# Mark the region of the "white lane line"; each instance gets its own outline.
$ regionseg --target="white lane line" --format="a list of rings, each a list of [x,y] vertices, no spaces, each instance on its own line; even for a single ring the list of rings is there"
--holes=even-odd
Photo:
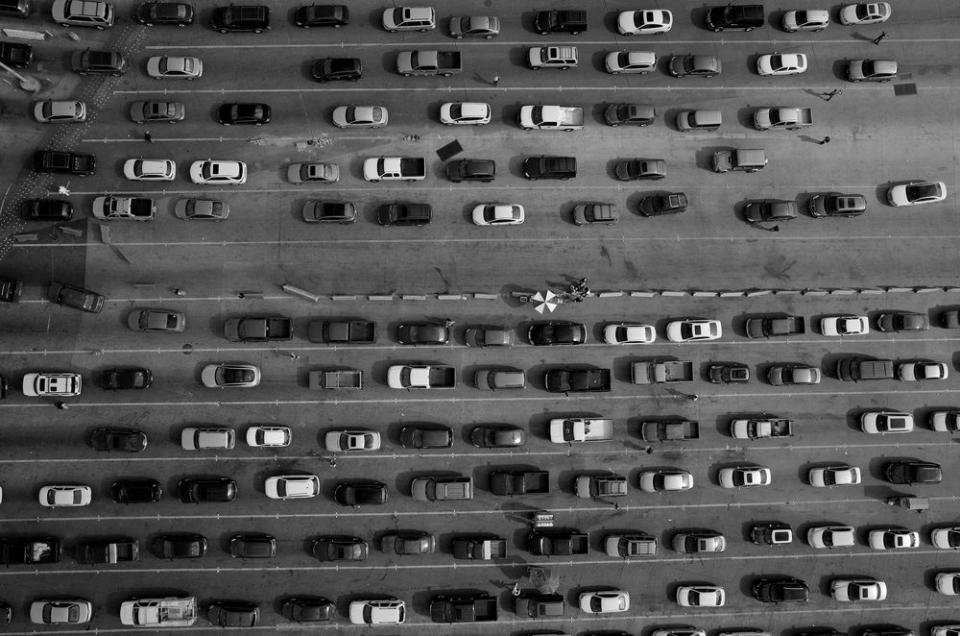
[[[246,137],[163,137],[159,135],[154,135],[151,142],[219,142],[224,143],[231,142],[248,143],[256,138]],[[387,141],[396,139],[401,136],[397,135],[375,135],[363,136],[339,135],[335,136],[338,141]],[[135,143],[142,144],[144,140],[140,137],[132,138],[115,138],[100,137],[96,138],[82,138],[80,143]],[[292,137],[278,137],[270,135],[269,140],[274,141],[290,140],[294,142],[304,140],[304,136]],[[300,189],[295,189],[294,192],[310,192],[310,190]],[[429,137],[442,138],[439,134]],[[427,136],[421,134],[421,139]]]
[[[194,89],[169,89],[165,88],[147,89],[113,90],[114,96],[166,95],[189,95],[206,94],[215,95],[238,94],[249,95],[255,93],[263,94],[312,93],[329,95],[334,92],[338,94],[353,93],[366,95],[372,93],[425,93],[436,95],[445,91],[449,93],[474,92],[512,92],[521,93],[546,92],[557,93],[556,85],[544,86],[525,85],[513,87],[502,84],[498,87],[478,86],[473,85],[432,87],[428,86],[393,88],[366,87],[362,88],[267,88],[263,87]],[[794,86],[783,84],[759,84],[739,86],[722,85],[708,86],[686,84],[665,86],[641,85],[562,86],[565,92],[623,93],[628,92],[666,92],[670,93],[691,92],[703,93],[711,91],[717,93],[735,91],[756,93],[794,93],[805,90],[812,90],[822,92],[834,89],[836,85],[812,86]],[[938,85],[922,83],[923,92],[938,91],[954,92],[956,85]],[[880,92],[885,86],[873,87],[869,86],[851,87],[844,85],[845,92],[854,90]]]

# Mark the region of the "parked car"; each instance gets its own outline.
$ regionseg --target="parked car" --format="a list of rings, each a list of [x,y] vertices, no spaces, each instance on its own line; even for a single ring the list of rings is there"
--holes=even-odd
[[[948,409],[946,410],[936,410],[929,413],[928,418],[928,424],[931,429],[938,432],[945,432],[949,433],[960,432],[960,409]]]
[[[432,219],[432,209],[429,204],[407,203],[394,203],[381,206],[378,210],[377,220],[380,225],[387,226],[400,226],[405,227],[422,226],[430,223]]]
[[[921,313],[905,311],[887,311],[879,314],[876,319],[876,328],[882,332],[923,331],[929,330],[929,322],[927,316]]]
[[[336,452],[369,451],[381,449],[381,435],[378,431],[337,429],[329,431],[324,435],[324,446],[327,451]]]
[[[782,15],[781,25],[784,31],[792,33],[801,31],[808,32],[818,32],[824,30],[830,23],[830,18],[829,11],[822,9],[814,9],[810,10],[788,10]]]
[[[189,171],[191,181],[196,184],[211,185],[241,185],[246,182],[247,174],[247,166],[244,162],[232,160],[209,160],[196,161],[191,164]]]
[[[400,443],[405,448],[424,449],[439,448],[449,448],[453,442],[453,432],[451,428],[444,425],[422,424],[404,425],[400,432]]]
[[[29,221],[46,221],[63,222],[71,220],[74,215],[74,206],[68,201],[50,198],[35,198],[24,201],[21,211],[21,219]]]
[[[510,448],[523,446],[525,442],[526,434],[524,430],[515,426],[503,424],[490,424],[477,426],[471,431],[471,441],[474,446],[485,448]]]
[[[628,611],[630,607],[630,596],[628,592],[621,590],[613,590],[610,591],[581,592],[579,599],[579,605],[581,610],[590,614],[605,614],[620,613]]]
[[[185,450],[229,450],[235,447],[235,432],[234,428],[206,426],[207,427],[186,427],[180,432],[181,447]]]
[[[451,325],[442,321],[430,321],[409,321],[398,324],[396,331],[397,343],[405,345],[449,345],[451,333]]]
[[[339,128],[380,128],[386,126],[389,121],[389,113],[385,107],[372,105],[358,105],[337,106],[332,113],[332,123]]]
[[[884,409],[864,411],[861,415],[860,422],[861,430],[866,433],[874,434],[897,433],[911,433],[914,429],[914,419],[912,414]]]
[[[232,387],[247,388],[258,386],[261,380],[261,371],[256,365],[244,363],[216,363],[206,365],[201,371],[201,383],[208,388],[228,388]]]
[[[292,436],[291,429],[286,426],[260,425],[255,425],[247,428],[245,434],[245,439],[248,446],[256,448],[280,448],[289,446],[291,442]]]
[[[721,586],[707,584],[705,585],[681,585],[676,588],[675,596],[677,604],[683,607],[721,607],[725,605],[725,589]]]
[[[769,384],[777,386],[790,385],[819,384],[822,376],[820,369],[809,365],[798,363],[783,363],[771,365],[768,369],[767,374],[767,380]]]
[[[360,538],[340,535],[326,535],[312,539],[311,552],[314,557],[322,561],[365,561],[370,550],[367,542]]]
[[[90,445],[97,451],[109,451],[142,452],[147,448],[148,442],[146,434],[141,431],[132,429],[102,427],[93,430],[90,437]]]
[[[644,179],[658,180],[666,177],[666,162],[662,159],[648,159],[638,158],[618,161],[614,167],[614,172],[618,180],[624,181]]]
[[[583,324],[569,321],[544,321],[531,323],[527,332],[527,339],[530,344],[535,346],[570,345],[583,344],[586,340],[586,328]]]
[[[51,281],[47,291],[47,298],[54,303],[92,313],[101,313],[106,298],[97,293],[83,288],[57,282]]]
[[[232,557],[237,558],[272,558],[276,556],[277,548],[277,539],[271,535],[259,533],[249,533],[247,534],[236,534],[230,539],[229,546],[229,552]]]
[[[136,101],[131,104],[129,113],[132,121],[139,124],[148,123],[175,123],[185,119],[185,106],[182,102],[168,101]]]
[[[207,618],[213,625],[223,627],[254,627],[259,623],[260,615],[260,609],[255,603],[243,601],[225,600],[214,602],[207,607]]]
[[[37,372],[24,374],[21,386],[21,392],[28,397],[72,397],[79,396],[82,391],[82,378],[80,374],[68,372]]]
[[[495,16],[458,16],[450,18],[449,27],[450,35],[457,39],[461,39],[465,37],[481,37],[487,39],[491,39],[499,35],[501,30],[501,26],[500,19]]]
[[[397,599],[380,599],[364,600],[360,599],[349,602],[348,615],[350,623],[355,624],[379,625],[396,624],[401,624],[405,622],[406,609],[404,601]]]
[[[720,321],[712,319],[687,318],[669,321],[666,327],[666,337],[671,342],[685,342],[719,340],[722,335],[722,327]]]
[[[362,78],[363,72],[363,66],[360,58],[346,57],[335,57],[331,58],[322,58],[315,61],[312,66],[311,75],[314,80],[319,82],[336,81],[356,81]]]
[[[215,221],[225,221],[229,216],[230,210],[228,204],[221,200],[193,198],[182,198],[177,200],[174,209],[174,215],[179,218],[186,220]]]
[[[619,322],[621,323],[609,323],[604,326],[603,331],[603,341],[608,344],[626,345],[639,344],[653,344],[656,340],[656,331],[654,326],[648,324]]]
[[[472,102],[446,102],[441,105],[440,110],[440,122],[446,125],[486,125],[491,121],[492,111],[490,105],[486,103]]]
[[[724,552],[727,544],[724,535],[720,533],[712,531],[690,530],[692,531],[680,531],[674,534],[671,541],[671,545],[674,551],[687,554]]]
[[[479,389],[494,390],[525,389],[525,375],[523,370],[511,367],[479,367],[474,377],[474,385]]]
[[[639,10],[623,11],[618,14],[617,22],[618,30],[621,35],[635,35],[662,34],[670,31],[673,23],[673,16],[670,10],[647,10]]]
[[[730,489],[735,488],[767,486],[772,483],[772,477],[770,469],[768,467],[756,465],[740,465],[742,466],[727,467],[721,468],[718,473],[718,481],[721,487]]]
[[[402,555],[429,554],[434,552],[436,548],[436,539],[431,533],[420,531],[396,531],[386,533],[380,537],[379,547],[382,552],[390,554]]]
[[[342,482],[335,487],[334,494],[334,499],[339,503],[346,506],[379,505],[385,504],[387,500],[386,484],[371,480],[364,481]]]
[[[320,481],[316,475],[308,474],[288,474],[268,477],[265,481],[264,492],[268,498],[284,500],[289,499],[303,499],[316,497],[320,492]]]
[[[824,316],[820,321],[820,330],[823,335],[828,336],[863,335],[870,333],[868,316],[854,315],[833,315],[831,316]]]
[[[203,76],[203,64],[201,59],[197,57],[173,56],[162,55],[148,58],[146,65],[147,76],[157,79],[179,79],[194,80]]]
[[[930,541],[937,549],[946,549],[955,550],[960,549],[960,526],[945,526],[932,529],[930,535]]]
[[[867,535],[867,542],[870,547],[875,550],[906,549],[919,547],[919,533],[915,531],[911,531],[904,528],[874,528],[869,531]]]
[[[834,578],[830,584],[831,596],[836,601],[845,602],[868,601],[882,601],[886,599],[887,589],[885,582],[870,578]]]
[[[901,207],[940,202],[946,198],[946,188],[943,182],[912,181],[893,185],[888,189],[887,196],[888,203],[895,207]]]
[[[302,219],[308,223],[332,223],[349,225],[357,221],[358,215],[355,203],[344,201],[312,200],[307,200],[302,209]]]
[[[639,487],[645,492],[651,493],[689,490],[693,488],[693,476],[688,472],[684,470],[674,469],[644,469],[639,472],[638,479]]]
[[[147,26],[162,25],[171,25],[181,27],[190,26],[194,21],[194,9],[189,3],[181,2],[168,2],[151,1],[140,3],[134,13],[134,21]]]
[[[877,82],[885,82],[893,80],[897,77],[899,70],[899,66],[897,62],[893,60],[865,59],[852,59],[847,62],[846,76],[849,81],[854,82],[868,81]]]
[[[816,487],[829,487],[841,485],[855,485],[861,483],[861,473],[859,468],[845,464],[836,464],[827,466],[815,467],[808,469],[807,476],[807,480],[810,485]]]
[[[271,122],[272,110],[268,104],[262,103],[227,103],[221,105],[217,111],[217,119],[220,124],[225,125],[261,125]]]
[[[162,496],[163,490],[159,482],[153,479],[121,479],[113,483],[110,490],[111,497],[117,503],[127,504],[136,503],[158,503]]]
[[[762,76],[781,76],[801,74],[807,70],[808,64],[806,55],[790,53],[788,54],[775,53],[761,55],[757,58],[756,65],[757,73]]]
[[[657,57],[655,53],[650,51],[632,51],[623,50],[609,52],[605,58],[605,68],[608,73],[613,74],[646,74],[656,69],[657,61]]]
[[[712,77],[722,73],[722,66],[720,58],[714,55],[697,55],[689,54],[687,55],[675,55],[671,57],[668,67],[670,74],[677,78],[688,77]]]
[[[300,6],[296,12],[294,18],[294,24],[303,28],[322,27],[339,28],[348,24],[350,18],[349,9],[346,5],[334,4],[313,4]]]
[[[686,211],[688,204],[688,199],[685,193],[675,192],[667,193],[654,193],[642,195],[638,202],[638,210],[641,215],[646,217],[680,213]]]
[[[816,525],[810,527],[807,532],[807,543],[812,547],[818,549],[828,549],[844,547],[852,547],[856,544],[855,537],[855,530],[852,526],[842,525]]]
[[[179,481],[177,487],[180,498],[183,503],[197,503],[230,502],[236,498],[237,490],[236,482],[228,477],[203,477],[199,478],[187,478]]]
[[[525,212],[523,206],[516,204],[506,204],[490,203],[477,205],[472,212],[472,219],[474,224],[478,226],[489,226],[518,225],[523,223],[525,219]]]
[[[206,553],[208,548],[207,538],[202,535],[187,533],[172,533],[159,535],[151,543],[151,550],[157,558],[168,559],[202,558]]]
[[[288,620],[299,623],[328,622],[334,619],[336,612],[334,603],[324,597],[314,596],[299,596],[285,599],[281,605],[281,615]]]
[[[839,14],[840,23],[846,26],[855,25],[863,25],[880,23],[888,20],[892,14],[891,5],[887,2],[873,2],[869,3],[862,3],[848,4],[841,7]]]
[[[33,108],[34,119],[40,123],[81,123],[87,121],[87,106],[85,102],[77,100],[47,100],[34,101]]]
[[[68,600],[36,600],[31,603],[29,609],[30,621],[35,624],[48,625],[79,625],[88,623],[91,619],[93,614],[93,607],[91,602],[84,599],[72,599]]]
[[[817,193],[809,199],[808,209],[811,216],[815,218],[838,217],[854,217],[864,214],[867,206],[865,196],[858,194],[843,194],[838,192]]]
[[[743,208],[743,212],[745,220],[750,223],[758,223],[778,221],[788,221],[797,218],[797,209],[796,202],[791,200],[771,199],[756,199],[747,201]]]
[[[627,125],[644,127],[654,123],[656,116],[656,111],[654,106],[645,104],[635,103],[614,103],[608,105],[604,112],[604,119],[606,124],[614,127],[622,125]]]
[[[186,324],[184,313],[175,311],[159,309],[138,309],[133,311],[128,315],[127,322],[128,327],[134,331],[179,333],[184,331]]]
[[[100,381],[102,388],[109,390],[145,389],[151,386],[153,379],[152,372],[148,369],[140,367],[119,367],[107,369],[101,372]]]
[[[949,369],[946,363],[941,363],[930,360],[912,360],[898,363],[896,370],[897,376],[901,381],[944,380],[948,378],[949,374]]]

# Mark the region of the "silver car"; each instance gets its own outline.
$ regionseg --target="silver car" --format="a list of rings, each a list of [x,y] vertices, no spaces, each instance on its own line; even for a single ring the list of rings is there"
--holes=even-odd
[[[365,106],[346,105],[335,108],[332,114],[332,123],[340,128],[380,128],[387,125],[389,118],[387,108],[380,106]]]

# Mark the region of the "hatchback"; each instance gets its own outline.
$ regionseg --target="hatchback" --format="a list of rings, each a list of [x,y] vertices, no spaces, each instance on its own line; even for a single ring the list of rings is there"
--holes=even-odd
[[[441,105],[440,112],[440,122],[446,125],[487,125],[491,120],[491,109],[490,105],[486,103],[464,102],[446,102]]]
[[[247,428],[245,432],[245,439],[248,446],[255,448],[280,448],[289,446],[292,438],[291,429],[285,426],[263,425],[255,425]]]
[[[93,613],[92,603],[84,599],[72,599],[70,600],[38,600],[31,603],[29,609],[29,615],[32,623],[46,625],[78,625],[87,623],[91,620]]]
[[[340,504],[345,506],[382,505],[386,503],[388,496],[386,485],[381,482],[370,480],[359,480],[361,481],[341,482],[335,487],[333,495],[335,500]]]
[[[38,494],[38,500],[41,505],[48,508],[65,507],[80,507],[89,505],[92,500],[92,490],[90,486],[82,485],[52,485],[41,487]]]
[[[479,389],[495,390],[518,389],[525,389],[525,375],[523,370],[510,367],[487,367],[478,369],[474,377],[474,385]]]
[[[852,547],[856,544],[855,537],[855,531],[852,526],[828,525],[817,525],[809,528],[807,532],[807,543],[812,547],[818,549],[830,549],[838,547]]]
[[[307,200],[302,210],[303,221],[310,223],[327,223],[350,224],[357,222],[357,213],[356,206],[351,202],[335,201]]]
[[[587,613],[594,614],[605,614],[625,612],[629,610],[630,606],[630,596],[628,592],[619,590],[613,591],[582,592],[579,597],[579,605],[581,610]]]
[[[722,586],[712,585],[708,584],[706,585],[681,585],[677,587],[675,594],[676,602],[683,607],[722,607],[725,603],[725,591]]]
[[[618,161],[615,165],[614,170],[617,179],[623,181],[646,179],[658,180],[666,177],[666,162],[662,159],[630,159]]]
[[[183,533],[162,534],[151,541],[151,550],[158,558],[167,559],[200,558],[206,554],[208,547],[208,541],[204,535]]]
[[[316,475],[308,474],[296,474],[292,475],[280,475],[268,477],[265,481],[264,488],[267,498],[284,500],[289,499],[303,499],[316,497],[320,492],[320,481]]]
[[[355,624],[381,625],[386,624],[404,624],[406,610],[404,601],[397,599],[376,599],[374,600],[354,600],[349,603],[348,614],[350,623]]]
[[[651,124],[655,121],[656,113],[654,106],[650,105],[634,103],[609,104],[604,112],[604,120],[607,125],[616,127],[620,125],[647,126]]]
[[[235,432],[233,428],[215,427],[186,427],[181,432],[181,447],[186,450],[229,450],[234,448],[235,442]]]
[[[236,498],[237,490],[237,484],[233,479],[226,477],[203,477],[201,478],[188,478],[180,480],[177,485],[179,495],[182,503],[197,503],[230,502]]]
[[[246,182],[247,174],[247,166],[244,162],[232,160],[216,160],[208,159],[194,162],[190,165],[189,173],[191,181],[196,184],[217,185],[240,185]]]
[[[605,68],[608,73],[613,74],[646,74],[656,69],[657,59],[655,52],[645,51],[614,51],[608,53],[605,58]]]
[[[670,59],[668,67],[670,74],[676,77],[712,77],[722,72],[722,65],[719,57],[712,55],[675,55]]]
[[[272,558],[276,556],[277,550],[277,539],[269,534],[237,534],[232,537],[229,544],[229,552],[232,557],[237,558]]]
[[[141,181],[173,181],[176,176],[176,167],[173,160],[165,159],[127,159],[123,166],[123,174],[128,180]]]
[[[260,617],[260,609],[255,603],[243,601],[216,601],[207,608],[207,618],[213,625],[223,627],[253,627],[258,624]]]

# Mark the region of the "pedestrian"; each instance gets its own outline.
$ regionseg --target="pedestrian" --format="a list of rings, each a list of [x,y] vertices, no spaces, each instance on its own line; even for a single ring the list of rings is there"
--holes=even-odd
[[[699,395],[697,394],[688,394],[688,398],[692,401],[696,402],[699,398]]]
[[[830,142],[831,138],[829,136],[825,136],[824,138],[818,141],[817,140],[818,145],[824,145]]]
[[[499,85],[500,80],[500,76],[498,75],[494,75],[491,81],[492,85],[496,87],[497,86]]]
[[[887,33],[884,31],[871,41],[876,45],[879,45],[883,39],[887,36]]]
[[[60,410],[67,410],[67,406],[64,402],[60,401],[59,401],[55,403],[56,408]]]
[[[178,288],[172,288],[171,290],[174,295],[180,297],[182,297],[186,295],[186,294],[185,290]]]
[[[516,582],[515,582],[512,588],[511,592],[513,596],[518,597],[520,596],[521,592],[520,582],[518,581]]]
[[[328,461],[331,468],[335,468],[337,465],[337,461],[335,457],[331,457]]]
[[[152,135],[149,130],[145,130],[143,134],[144,140],[148,143],[152,143],[153,139],[152,140]]]

